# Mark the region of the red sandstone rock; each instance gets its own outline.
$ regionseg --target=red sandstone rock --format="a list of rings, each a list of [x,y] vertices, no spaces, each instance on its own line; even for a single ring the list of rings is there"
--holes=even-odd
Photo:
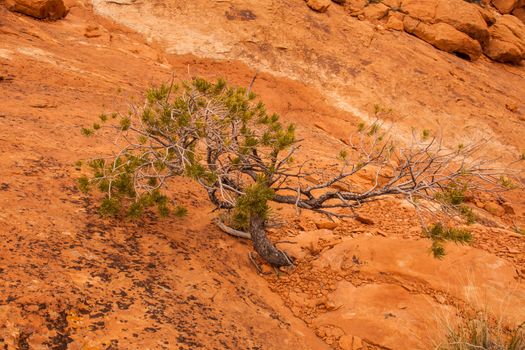
[[[326,12],[326,11],[329,7],[331,4],[330,0],[308,0],[307,3],[308,6],[315,11],[320,12]]]
[[[465,34],[457,30],[449,24],[443,23],[438,23],[430,25],[422,22],[416,22],[412,19],[406,18],[405,25],[405,30],[438,48],[444,51],[461,55],[466,56],[471,60],[476,60],[481,54],[481,47],[479,43]]]
[[[63,0],[7,0],[5,4],[8,9],[12,11],[22,13],[26,15],[40,19],[47,19],[56,20],[62,18],[67,14],[67,10],[64,4]]]
[[[517,0],[492,0],[492,3],[498,10],[500,12],[503,14],[507,14],[511,13],[514,8],[517,4]]]
[[[484,53],[493,60],[506,63],[518,63],[525,58],[525,25],[516,17],[509,15],[505,15],[497,19],[499,20],[490,28],[491,37],[490,41],[484,49]]]

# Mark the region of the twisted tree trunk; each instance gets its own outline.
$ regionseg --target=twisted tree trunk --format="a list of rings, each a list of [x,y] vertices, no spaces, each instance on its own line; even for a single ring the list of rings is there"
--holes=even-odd
[[[254,213],[250,216],[250,232],[253,245],[258,254],[267,262],[273,266],[278,267],[285,266],[289,266],[293,264],[288,255],[274,246],[267,237],[265,229],[265,219],[261,216]]]

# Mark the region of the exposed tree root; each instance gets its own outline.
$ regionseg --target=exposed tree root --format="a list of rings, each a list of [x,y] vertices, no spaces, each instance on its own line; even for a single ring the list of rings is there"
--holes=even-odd
[[[250,233],[238,230],[236,230],[226,225],[222,222],[220,218],[215,218],[211,221],[216,224],[219,229],[228,234],[236,237],[250,239],[252,238]]]
[[[223,223],[220,218],[215,218],[212,220],[223,232],[236,237],[251,239],[255,249],[263,259],[274,267],[289,266],[293,265],[293,263],[289,256],[283,251],[275,247],[269,240],[265,231],[265,220],[262,218],[255,215],[250,219],[250,229],[252,233],[249,233],[231,228]],[[256,265],[256,268],[261,272],[260,267]],[[252,257],[249,258],[254,262]]]

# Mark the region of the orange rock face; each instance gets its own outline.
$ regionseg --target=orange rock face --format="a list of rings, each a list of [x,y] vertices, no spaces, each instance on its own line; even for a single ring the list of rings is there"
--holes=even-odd
[[[423,1],[409,0],[403,2],[403,10],[407,12],[411,17],[418,19],[426,23],[430,24],[438,22],[443,22],[448,24],[460,31],[468,35],[482,44],[488,40],[489,34],[487,25],[476,5],[460,0],[425,0]]]
[[[345,4],[346,4],[351,12],[357,12],[363,9],[368,5],[368,1],[366,0],[347,0]]]
[[[64,4],[63,0],[7,0],[5,4],[9,10],[25,14],[26,15],[40,19],[47,19],[56,20],[62,18],[67,14],[67,10]]]
[[[503,14],[507,14],[511,13],[514,8],[517,4],[518,0],[492,0],[492,3],[498,10],[500,12]]]
[[[471,60],[476,60],[481,54],[481,44],[467,35],[457,30],[451,25],[444,23],[438,23],[430,25],[421,22],[414,25],[414,23],[407,19],[405,28],[409,33],[413,34],[443,51],[454,53],[468,57]]]
[[[521,8],[516,8],[512,13],[513,15],[519,19],[525,24],[525,7],[519,7]]]
[[[404,28],[403,21],[399,18],[395,16],[389,16],[386,26],[387,28],[399,31],[403,31]]]
[[[404,30],[415,35],[442,50],[472,60],[477,59],[483,51],[490,58],[496,61],[507,63],[516,63],[521,61],[521,29],[506,19],[500,20],[502,24],[493,28],[492,27],[499,15],[512,13],[515,17],[525,23],[525,2],[521,0],[494,0],[491,7],[488,0],[482,3],[460,0],[406,0],[401,3],[399,0],[389,0],[378,2],[368,2],[364,0],[352,0],[344,3],[351,14],[361,20],[368,20],[376,22],[376,29],[380,30],[386,28],[399,31]],[[317,0],[308,5],[315,10],[324,12],[329,4],[322,4]],[[479,45],[460,34],[461,32],[479,43]],[[406,13],[409,17],[402,25]],[[421,22],[421,27],[416,30],[416,25]],[[509,27],[510,32],[500,27]],[[439,23],[448,24],[451,28]],[[377,21],[383,22],[377,25]]]
[[[331,3],[331,1],[329,0],[307,0],[307,5],[312,9],[315,11],[320,12],[326,12],[329,7],[330,7]]]
[[[484,209],[490,213],[496,216],[500,217],[504,215],[506,211],[504,207],[495,202],[489,202],[484,205]]]
[[[479,10],[479,7],[463,0],[442,0],[438,2],[436,9],[435,20],[439,22],[443,22],[451,25],[458,30],[468,35],[472,38],[480,42],[481,45],[487,42],[489,37],[489,33],[487,25]]]
[[[389,7],[381,3],[377,3],[379,4],[371,4],[364,9],[363,14],[367,19],[378,20],[384,17],[388,14],[389,10]]]
[[[518,63],[525,58],[525,24],[515,17],[510,15],[505,15],[497,19],[499,20],[490,28],[491,36],[490,42],[488,44],[484,49],[484,53],[489,57],[496,61],[508,63]]]

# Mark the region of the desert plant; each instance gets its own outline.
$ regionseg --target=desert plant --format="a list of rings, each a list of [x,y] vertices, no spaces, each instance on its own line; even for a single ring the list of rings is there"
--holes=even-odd
[[[458,212],[465,220],[467,224],[471,224],[475,223],[477,219],[476,215],[471,208],[464,204],[468,189],[468,183],[453,183],[443,188],[441,192],[437,193],[435,199],[440,203],[443,210],[448,211]],[[503,183],[501,183],[501,186],[505,187]]]
[[[466,244],[471,242],[473,238],[471,233],[467,230],[461,228],[453,227],[446,227],[442,222],[438,222],[425,230],[432,242],[431,250],[435,258],[442,258],[445,254],[445,250],[443,244],[446,241],[450,241],[461,244]]]
[[[420,211],[432,213],[436,210],[430,203],[437,203],[438,194],[467,182],[470,187],[481,189],[501,187],[500,172],[492,167],[490,161],[476,156],[484,142],[475,143],[451,150],[444,147],[437,136],[422,141],[418,136],[406,147],[394,143],[379,121],[368,125],[362,124],[357,132],[349,137],[350,149],[339,152],[333,163],[321,169],[311,160],[304,162],[291,161],[301,146],[296,138],[294,125],[281,123],[278,115],[268,113],[264,105],[250,89],[230,87],[222,78],[213,83],[197,77],[179,85],[170,84],[148,89],[144,106],[132,108],[126,115],[100,115],[100,122],[81,130],[87,137],[107,128],[113,129],[116,134],[117,153],[109,157],[90,160],[87,164],[91,169],[91,175],[82,177],[78,183],[85,192],[94,186],[105,194],[100,211],[109,215],[125,214],[139,217],[148,207],[157,206],[160,215],[170,214],[171,203],[165,193],[168,181],[178,176],[187,176],[203,187],[216,208],[230,213],[231,232],[249,231],[244,236],[251,237],[255,249],[266,261],[275,266],[285,266],[293,263],[286,253],[276,248],[266,236],[265,227],[270,208],[268,202],[285,203],[302,209],[339,217],[353,217],[353,209],[389,194],[404,197]],[[352,179],[366,168],[373,172],[370,186],[360,186]]]
[[[457,327],[447,327],[446,341],[443,342],[436,347],[437,350],[525,350],[525,322],[516,327],[508,327],[501,324],[501,321],[491,320],[487,312],[481,311],[473,317]]]
[[[436,198],[443,203],[456,206],[461,204],[464,202],[467,189],[467,184],[452,183],[440,192],[436,194]]]

